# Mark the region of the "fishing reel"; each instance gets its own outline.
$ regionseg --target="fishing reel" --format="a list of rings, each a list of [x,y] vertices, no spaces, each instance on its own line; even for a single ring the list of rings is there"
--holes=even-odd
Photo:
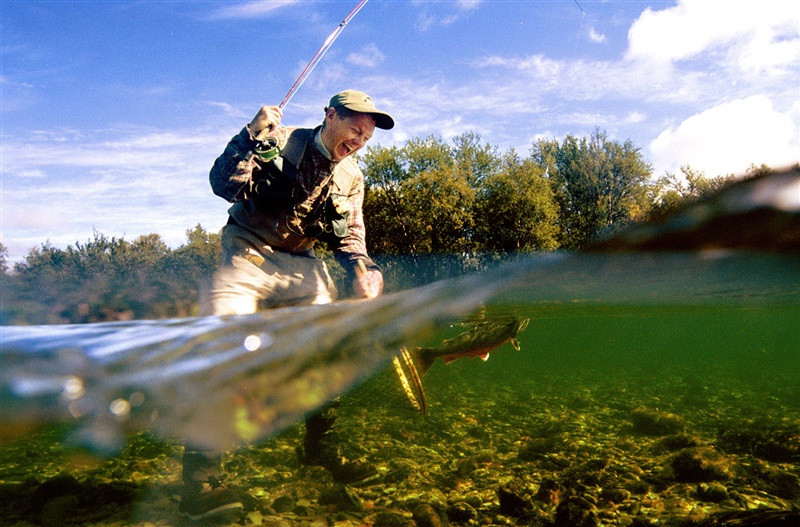
[[[251,137],[254,141],[254,146],[248,153],[249,159],[256,158],[260,161],[267,163],[273,160],[281,154],[281,144],[285,143],[288,135],[288,131],[281,123],[270,125],[254,134],[250,129],[250,125],[246,125],[249,132],[250,131]]]
[[[281,150],[277,139],[273,137],[269,137],[263,140],[258,140],[256,145],[253,149],[253,153],[262,161],[269,162],[276,158],[280,154]]]

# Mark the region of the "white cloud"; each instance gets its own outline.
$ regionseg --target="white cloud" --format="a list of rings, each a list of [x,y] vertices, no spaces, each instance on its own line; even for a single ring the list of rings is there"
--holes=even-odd
[[[214,11],[210,16],[211,19],[233,19],[260,18],[271,14],[275,11],[282,8],[299,2],[299,0],[257,0],[228,6]]]
[[[459,0],[456,2],[444,2],[439,5],[444,6],[455,5],[455,10],[451,12],[437,12],[437,14],[433,14],[434,9],[429,5],[430,3],[423,0],[414,0],[410,3],[414,6],[421,8],[417,15],[415,27],[419,32],[425,32],[436,26],[448,26],[452,25],[460,20],[470,12],[476,10],[483,2],[483,0]]]
[[[664,130],[650,145],[657,176],[662,170],[674,172],[682,165],[686,164],[711,176],[743,172],[752,164],[766,164],[773,167],[780,167],[800,160],[800,138],[798,132],[800,121],[797,105],[789,112],[782,113],[774,108],[771,100],[762,95],[755,95],[747,98],[735,100],[718,105],[687,118],[676,127]]]
[[[22,179],[40,179],[46,177],[46,173],[40,169],[32,169],[30,170],[21,170],[17,172],[17,176]]]
[[[637,111],[633,111],[625,115],[624,122],[629,123],[638,123],[643,122],[648,118],[644,113]]]
[[[348,55],[347,62],[354,65],[361,66],[369,68],[373,68],[380,64],[384,61],[385,56],[378,48],[375,44],[371,44],[366,46],[359,51]]]
[[[254,112],[251,110],[245,111],[240,107],[235,106],[227,102],[208,101],[207,106],[214,108],[218,108],[223,111],[223,113],[230,117],[241,120],[250,118]]]
[[[729,0],[722,2],[703,0],[679,0],[678,5],[662,10],[647,8],[633,24],[628,32],[629,46],[626,55],[628,59],[659,63],[677,62],[694,58],[704,54],[713,54],[716,61],[728,62],[745,70],[757,72],[789,64],[797,59],[797,51],[800,40],[800,4],[794,0]]]
[[[604,34],[596,32],[595,28],[590,28],[589,31],[588,35],[591,41],[598,43],[602,43],[606,40],[606,36]]]
[[[476,9],[482,2],[482,0],[458,0],[459,7],[467,11]]]
[[[158,232],[169,245],[176,246],[185,241],[185,230],[198,223],[213,231],[224,223],[227,204],[212,194],[208,182],[209,168],[228,140],[231,131],[174,130],[164,131],[149,129],[120,129],[33,131],[25,135],[4,137],[0,145],[0,156],[3,160],[3,191],[0,197],[0,212],[3,229],[3,244],[9,247],[9,257],[17,261],[31,248],[47,240],[60,247],[88,237],[95,230],[110,236],[124,236],[129,240],[143,234]]]

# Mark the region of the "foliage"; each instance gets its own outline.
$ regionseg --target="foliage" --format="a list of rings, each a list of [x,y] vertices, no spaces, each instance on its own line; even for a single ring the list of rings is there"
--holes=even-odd
[[[486,177],[482,182],[475,208],[475,240],[478,246],[487,251],[510,253],[521,251],[540,251],[556,249],[558,245],[557,207],[549,181],[544,176],[544,171],[530,159],[520,159],[516,152],[512,150],[504,156],[500,169]]]
[[[175,250],[170,250],[158,234],[142,235],[131,242],[95,232],[92,239],[60,249],[46,243],[29,251],[23,262],[15,264],[13,274],[4,277],[3,290],[4,301],[0,313],[2,324],[44,324],[92,322],[138,318],[159,318],[196,315],[199,284],[207,280],[219,260],[219,236],[208,234],[198,225],[187,233],[188,243]]]
[[[473,222],[474,185],[469,184],[485,177],[488,168],[494,161],[488,148],[476,135],[466,134],[455,140],[455,146],[450,146],[440,139],[432,136],[422,139],[412,139],[402,148],[369,147],[364,162],[366,191],[364,205],[364,215],[368,239],[368,249],[372,255],[404,256],[400,260],[382,262],[406,286],[462,273],[468,261],[460,257],[438,259],[446,265],[434,269],[422,264],[421,255],[469,255],[475,248],[472,240]]]
[[[680,169],[681,176],[668,172],[657,180],[654,185],[655,195],[651,215],[666,213],[689,202],[697,200],[718,191],[722,188],[734,181],[735,177],[731,175],[708,178],[703,172],[694,170],[689,165],[682,165]],[[757,170],[770,170],[763,166],[758,169],[752,166],[747,175],[752,176],[758,174]]]
[[[5,275],[8,271],[8,260],[7,262],[8,251],[6,246],[0,242],[0,274]]]
[[[639,149],[629,141],[622,143],[610,140],[603,131],[596,130],[589,139],[568,135],[560,145],[554,140],[540,140],[533,146],[532,157],[547,171],[559,208],[560,246],[570,249],[579,249],[597,237],[643,218],[649,208],[647,183],[653,169],[644,160]]]

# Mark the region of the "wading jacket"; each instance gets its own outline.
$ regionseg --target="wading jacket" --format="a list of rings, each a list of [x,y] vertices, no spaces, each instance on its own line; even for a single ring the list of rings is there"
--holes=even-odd
[[[231,139],[224,151],[216,160],[210,172],[210,181],[213,193],[233,203],[228,212],[232,221],[263,239],[265,243],[276,249],[296,254],[314,255],[313,248],[318,238],[300,234],[290,227],[295,198],[287,197],[287,202],[271,210],[262,205],[255,193],[256,185],[263,176],[262,171],[266,169],[266,163],[255,157],[247,160],[247,154],[255,148],[256,141],[246,126],[242,131]],[[362,208],[364,193],[364,181],[362,172],[350,157],[334,164],[329,177],[316,177],[312,174],[303,174],[303,168],[309,166],[309,159],[305,156],[321,155],[314,144],[314,137],[320,127],[314,129],[304,128],[288,129],[288,136],[278,156],[272,163],[270,170],[279,172],[296,188],[304,188],[299,200],[309,208],[314,208],[328,195],[338,196],[343,202],[343,207],[350,210],[347,220],[348,232],[345,236],[332,243],[335,257],[351,276],[358,260],[363,260],[368,268],[378,268],[367,255]],[[298,186],[298,182],[310,180],[314,184]]]

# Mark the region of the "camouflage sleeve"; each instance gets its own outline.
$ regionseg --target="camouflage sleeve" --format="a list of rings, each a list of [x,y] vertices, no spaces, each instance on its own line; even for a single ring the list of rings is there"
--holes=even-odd
[[[381,270],[368,255],[365,240],[366,235],[362,209],[364,196],[364,179],[362,174],[359,170],[357,175],[354,179],[348,199],[350,213],[348,223],[349,231],[347,235],[334,250],[335,257],[349,275],[353,276],[360,259],[368,269]]]
[[[242,201],[247,199],[251,190],[252,172],[258,166],[254,158],[247,159],[247,154],[255,148],[256,143],[248,128],[244,127],[241,132],[232,138],[221,155],[215,161],[209,176],[211,186],[214,193],[230,202]]]

